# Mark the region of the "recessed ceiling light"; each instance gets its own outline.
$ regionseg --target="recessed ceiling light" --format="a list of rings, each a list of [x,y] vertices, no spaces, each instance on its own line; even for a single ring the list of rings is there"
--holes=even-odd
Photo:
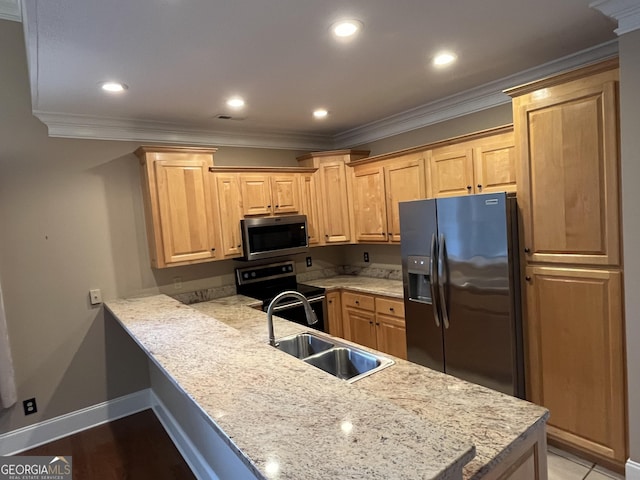
[[[128,87],[126,84],[115,82],[104,82],[101,84],[101,88],[105,91],[112,93],[119,93],[124,91],[128,89]]]
[[[230,107],[235,108],[241,108],[245,105],[245,101],[242,98],[238,97],[234,97],[227,100],[226,104]]]
[[[441,52],[434,57],[433,64],[436,66],[443,66],[448,65],[452,63],[457,59],[456,55],[450,52]]]
[[[355,20],[347,20],[343,21],[340,21],[333,24],[331,29],[334,35],[341,38],[350,37],[354,35],[361,30],[363,26],[362,22]]]
[[[321,119],[327,117],[328,113],[329,112],[325,109],[318,109],[313,112],[313,116],[318,119]]]

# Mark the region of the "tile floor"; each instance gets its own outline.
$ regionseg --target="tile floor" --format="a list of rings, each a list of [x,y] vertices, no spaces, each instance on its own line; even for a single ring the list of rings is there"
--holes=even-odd
[[[593,463],[553,447],[548,446],[548,480],[624,480],[624,476],[606,469]]]

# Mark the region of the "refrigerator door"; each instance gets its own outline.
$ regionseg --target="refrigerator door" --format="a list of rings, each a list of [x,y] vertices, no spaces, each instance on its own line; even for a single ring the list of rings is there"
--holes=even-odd
[[[513,395],[518,395],[518,373],[516,363],[516,337],[513,307],[513,291],[510,278],[509,226],[506,193],[482,195],[437,199],[437,210],[440,258],[439,282],[442,301],[441,309],[446,311],[447,324],[444,329],[444,339],[447,373]]]
[[[437,235],[436,204],[435,200],[419,200],[399,203],[401,238],[401,248],[408,360],[444,372],[444,361],[443,340],[438,311],[435,271],[435,262],[437,258]]]

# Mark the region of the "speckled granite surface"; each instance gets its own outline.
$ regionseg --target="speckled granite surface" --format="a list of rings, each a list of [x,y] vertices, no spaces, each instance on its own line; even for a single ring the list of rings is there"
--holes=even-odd
[[[398,298],[403,298],[403,288],[401,280],[395,280],[384,278],[377,278],[354,275],[340,275],[338,276],[318,279],[304,282],[304,283],[315,286],[322,287],[327,289],[344,288],[361,292]]]
[[[147,353],[209,416],[212,426],[224,432],[230,444],[259,477],[286,479],[391,479],[462,479],[462,468],[474,457],[474,448],[466,433],[442,429],[437,424],[373,393],[365,388],[358,388],[269,346],[265,343],[266,325],[264,313],[245,306],[256,301],[239,296],[214,301],[200,312],[163,294],[133,299],[108,301],[105,305]],[[289,322],[281,321],[275,325],[277,336],[286,335]],[[238,329],[224,324],[224,318]],[[203,313],[206,309],[218,319]],[[265,332],[259,332],[260,323]]]

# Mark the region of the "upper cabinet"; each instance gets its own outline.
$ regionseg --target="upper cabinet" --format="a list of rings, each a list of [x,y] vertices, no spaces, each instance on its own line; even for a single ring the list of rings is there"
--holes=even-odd
[[[305,173],[301,174],[300,183],[301,213],[307,215],[307,224],[308,240],[310,245],[315,246],[321,244],[323,236],[320,215],[320,209],[318,205],[318,186],[317,188],[318,179],[315,173]]]
[[[300,206],[299,173],[249,173],[239,175],[242,195],[243,212],[244,216],[291,214],[300,212]]]
[[[325,244],[353,242],[352,227],[352,215],[353,207],[350,201],[350,193],[351,185],[347,175],[346,164],[368,156],[369,151],[355,150],[338,150],[340,151],[319,152],[308,154],[297,158],[302,165],[316,167],[318,170],[316,174],[319,181],[319,193],[318,200],[320,207],[319,215],[322,219],[323,243]]]
[[[518,181],[518,195],[524,229],[523,247],[529,261],[555,263],[572,263],[615,266],[620,264],[617,93],[618,72],[616,60],[562,76],[509,91],[513,96],[514,119],[519,160]]]
[[[240,221],[243,217],[239,177],[239,174],[231,172],[221,172],[213,174],[213,185],[214,189],[213,194],[218,210],[221,255],[225,258],[231,258],[243,255],[242,242],[242,238],[240,228]]]
[[[514,136],[512,128],[508,126],[477,133],[443,142],[441,146],[436,146],[427,152],[427,160],[429,172],[428,197],[445,197],[479,193],[502,192],[516,192],[516,174]]]
[[[140,147],[135,153],[139,157],[141,165],[141,177],[146,218],[147,233],[152,267],[159,268],[215,260],[219,254],[217,250],[217,233],[215,228],[213,204],[211,200],[211,189],[208,169],[213,163],[213,155],[216,149],[165,147]]]
[[[353,163],[353,211],[356,242],[400,242],[399,202],[426,198],[424,165],[423,152],[401,153],[396,156],[377,157],[373,160],[366,159]]]

